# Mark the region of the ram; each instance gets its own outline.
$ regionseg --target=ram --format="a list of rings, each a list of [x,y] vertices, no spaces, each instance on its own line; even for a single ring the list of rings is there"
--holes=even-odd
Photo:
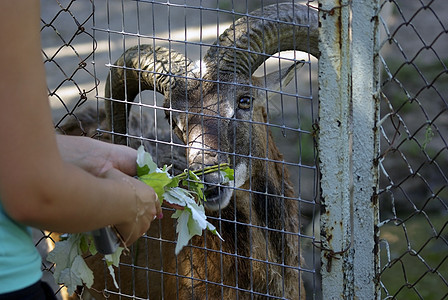
[[[105,88],[107,126],[115,143],[126,144],[134,123],[129,121],[130,104],[143,90],[153,90],[164,95],[164,107],[171,129],[185,145],[184,162],[189,169],[199,169],[205,166],[227,163],[235,170],[235,180],[229,183],[223,182],[219,172],[203,175],[207,200],[204,204],[208,215],[223,237],[223,242],[210,234],[192,239],[191,247],[186,247],[176,258],[174,251],[175,229],[168,210],[162,221],[153,223],[147,235],[151,238],[140,239],[130,256],[124,260],[119,272],[120,293],[157,299],[236,299],[276,297],[294,299],[306,297],[300,273],[301,265],[298,220],[298,203],[280,153],[274,142],[267,124],[266,102],[271,91],[277,91],[289,83],[301,62],[262,77],[252,75],[267,58],[280,51],[291,50],[304,51],[318,58],[318,27],[317,12],[305,5],[278,4],[265,7],[235,21],[233,25],[222,33],[206,54],[200,66],[180,53],[160,47],[141,45],[130,48],[112,66]],[[103,290],[105,282],[100,272],[95,271],[95,290]],[[92,257],[89,262],[95,270],[102,270],[101,262]],[[106,281],[109,290],[114,290],[112,283]]]

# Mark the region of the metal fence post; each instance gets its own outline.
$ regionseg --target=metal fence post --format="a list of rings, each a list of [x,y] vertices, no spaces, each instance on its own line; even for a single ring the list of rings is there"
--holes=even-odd
[[[379,104],[375,96],[378,86],[378,61],[375,54],[377,50],[377,22],[378,0],[372,0],[319,0],[320,38],[319,81],[319,149],[321,180],[322,213],[321,218],[322,258],[322,277],[323,299],[379,299],[376,277],[378,265],[378,252],[376,248],[378,211],[375,196],[378,182],[377,167],[375,161],[378,150],[378,137],[376,128],[379,112]]]

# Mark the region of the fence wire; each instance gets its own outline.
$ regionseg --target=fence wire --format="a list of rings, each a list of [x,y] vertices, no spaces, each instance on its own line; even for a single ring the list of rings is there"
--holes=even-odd
[[[443,299],[448,297],[448,157],[447,153],[448,115],[448,57],[448,9],[443,0],[386,0],[381,3],[380,18],[381,35],[380,56],[382,63],[381,120],[380,124],[381,150],[378,160],[380,171],[380,239],[381,267],[378,275],[382,299]],[[130,46],[148,44],[178,51],[195,61],[200,60],[222,31],[237,20],[259,7],[278,2],[274,1],[77,1],[42,1],[42,29],[43,55],[48,76],[48,91],[53,112],[55,126],[58,131],[90,136],[99,135],[108,140],[110,133],[102,122],[104,118],[103,104],[106,79],[117,58]],[[287,235],[296,237],[306,263],[287,267],[299,271],[304,282],[308,298],[319,298],[318,255],[312,245],[316,234],[312,225],[315,218],[317,191],[313,129],[316,107],[311,83],[316,79],[311,71],[314,63],[304,56],[307,62],[292,87],[276,92],[277,100],[269,103],[269,126],[285,159],[276,161],[289,168],[296,194],[290,199],[297,202],[304,217],[297,219],[301,224],[299,232],[280,231]],[[173,247],[174,237],[164,237],[160,226],[156,232],[143,238],[138,250],[134,248],[133,257],[142,249],[160,256],[160,265],[149,265],[149,256],[143,255],[143,263],[130,259],[122,262],[118,276],[120,287],[118,291],[101,274],[95,275],[104,283],[103,287],[111,296],[150,298],[155,286],[162,286],[173,277],[177,287],[182,280],[189,279],[191,292],[200,283],[227,288],[262,297],[269,294],[269,290],[251,291],[235,282],[228,284],[209,276],[202,279],[194,273],[187,275],[180,272],[181,261],[174,259],[178,267],[168,271],[167,262],[172,256],[165,246]],[[126,133],[134,146],[144,142],[161,162],[170,162],[181,171],[185,165],[185,147],[168,128],[162,98],[158,93],[143,92],[132,109],[133,130]],[[197,252],[207,253],[205,261],[189,260],[190,264],[212,267],[212,259],[218,257],[220,274],[232,267],[224,264],[225,256],[238,264],[246,263],[251,270],[262,263],[267,266],[285,266],[284,262],[210,249],[210,245],[197,245],[190,249],[191,258]],[[280,230],[243,222],[237,218],[223,219],[221,214],[210,220],[222,225],[244,226],[265,234]],[[285,54],[271,59],[256,75],[261,75],[302,58]],[[44,256],[57,237],[45,232],[35,232],[35,239]],[[46,280],[51,282],[52,265],[44,262]],[[137,282],[145,282],[143,292],[135,290]],[[231,242],[238,245],[239,237],[231,236]],[[203,293],[209,295],[211,289]]]
[[[83,107],[94,104],[97,86],[99,82],[95,77],[92,62],[96,44],[92,34],[94,12],[93,7],[93,1],[56,0],[52,1],[41,1],[41,30],[42,54],[47,76],[47,84],[49,101],[52,109],[52,113],[55,130],[62,134],[60,125],[69,122],[74,125],[69,129],[72,134],[94,136],[96,128],[85,127],[78,117],[78,111]],[[59,240],[59,235],[48,232],[34,230],[33,237],[37,247],[43,258],[42,268],[43,272],[43,280],[49,283],[57,293],[58,298],[68,298],[64,289],[61,293],[61,287],[55,284],[53,277],[54,266],[45,260],[48,252],[53,249],[55,241]],[[96,123],[97,113],[90,115]]]
[[[263,179],[262,183],[250,179],[247,184],[230,187],[233,192],[229,207],[213,212],[206,211],[211,221],[226,240],[221,243],[209,234],[193,241],[192,246],[176,257],[174,253],[175,239],[172,210],[164,208],[164,220],[154,222],[150,230],[131,250],[131,255],[122,258],[116,277],[119,287],[115,288],[101,259],[94,257],[87,259],[95,274],[95,287],[89,291],[95,297],[119,297],[123,299],[184,298],[216,299],[236,295],[243,298],[304,298],[306,293],[308,299],[319,298],[319,255],[313,246],[316,236],[314,223],[317,212],[317,174],[314,135],[315,130],[316,88],[312,86],[317,78],[315,59],[294,51],[271,55],[253,75],[262,76],[304,60],[302,68],[297,68],[291,73],[292,79],[288,87],[281,85],[277,91],[265,85],[275,77],[261,81],[261,87],[255,87],[255,77],[249,76],[249,83],[222,83],[216,93],[223,96],[227,85],[234,89],[254,89],[238,104],[245,109],[256,93],[267,93],[261,100],[265,108],[266,119],[250,118],[241,122],[233,116],[219,114],[212,116],[206,110],[196,111],[190,106],[180,109],[172,104],[167,104],[160,92],[143,91],[142,78],[138,79],[139,92],[134,103],[125,108],[131,113],[125,133],[110,129],[105,119],[105,103],[109,101],[116,103],[131,99],[119,99],[113,94],[106,97],[105,90],[108,76],[116,70],[126,69],[143,74],[139,66],[121,66],[115,61],[130,47],[137,46],[140,52],[148,45],[153,48],[164,47],[171,53],[177,52],[197,63],[195,67],[202,70],[204,57],[222,32],[240,18],[250,16],[253,10],[272,4],[279,6],[280,1],[110,1],[106,0],[78,1],[55,0],[42,2],[42,30],[43,52],[48,78],[48,89],[56,129],[59,133],[92,136],[107,141],[125,138],[130,146],[136,147],[143,143],[159,165],[173,165],[173,174],[194,166],[187,159],[185,150],[202,152],[210,150],[202,145],[181,141],[167,121],[173,122],[181,113],[202,119],[198,124],[235,122],[233,145],[239,145],[232,150],[225,148],[227,142],[220,139],[210,155],[229,155],[231,164],[242,160],[250,161],[248,171],[255,175],[258,169]],[[176,84],[195,80],[199,82],[198,90],[205,92],[204,86],[210,82],[221,83],[220,79],[212,78],[203,79],[174,73],[174,57],[169,57],[166,69],[146,72],[169,76],[170,80],[181,79]],[[248,125],[252,135],[257,129],[263,142],[259,145],[266,153],[256,154],[256,140],[238,138],[236,131]],[[43,253],[52,247],[59,236],[39,231],[36,235],[37,246],[43,248]],[[266,140],[270,138],[271,133],[282,155],[274,157],[267,154],[271,146]],[[212,182],[218,194],[224,193],[227,187],[219,182]],[[271,183],[279,189],[267,184],[274,168],[280,176]],[[50,275],[54,267],[44,261],[43,269]],[[288,25],[290,21],[278,21],[276,15],[266,20]],[[272,203],[281,208],[276,216],[271,207]],[[246,144],[250,149],[248,153],[240,151]],[[297,29],[307,25],[291,23]],[[238,202],[243,194],[249,195],[242,198],[246,203]],[[276,239],[272,244],[262,241]],[[199,125],[193,121],[187,127]],[[295,255],[303,256],[300,261]]]
[[[386,299],[446,299],[448,295],[448,111],[448,8],[445,1],[438,0],[428,1],[412,1],[390,0],[381,2],[381,40],[380,57],[383,67],[382,77],[381,136],[381,153],[378,160],[380,169],[380,236],[381,268],[379,276],[381,287],[381,298]]]
[[[48,93],[54,113],[54,118],[56,129],[63,122],[71,118],[76,118],[76,110],[89,99],[94,99],[95,94],[98,83],[93,73],[92,61],[96,45],[92,35],[93,9],[92,1],[81,2],[77,1],[56,1],[43,6],[41,21],[42,25],[41,31],[43,46],[42,52],[47,73],[52,75],[47,77]]]

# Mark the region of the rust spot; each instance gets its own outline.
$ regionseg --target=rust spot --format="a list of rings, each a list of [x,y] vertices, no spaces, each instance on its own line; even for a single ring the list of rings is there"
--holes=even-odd
[[[336,19],[335,25],[337,29],[336,31],[337,35],[336,39],[339,44],[339,48],[342,52],[343,45],[342,44],[342,17],[340,13],[340,11],[338,16],[337,17],[337,21]],[[333,8],[333,12],[334,14],[334,10]]]
[[[373,251],[372,251],[374,256],[377,256],[376,261],[378,260],[379,248],[379,236],[380,236],[379,232],[379,228],[378,226],[374,226],[374,237],[373,237],[375,242],[374,244]]]
[[[326,211],[326,206],[327,205],[323,204],[324,202],[322,198],[321,200],[321,212],[322,216],[324,214],[328,214],[327,209]]]
[[[378,203],[378,195],[376,194],[376,190],[374,187],[374,192],[371,198],[371,201],[374,206],[376,206]]]

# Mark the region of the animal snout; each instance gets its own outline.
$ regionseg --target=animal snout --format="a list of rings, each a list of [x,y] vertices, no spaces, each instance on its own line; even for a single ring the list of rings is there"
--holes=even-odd
[[[229,187],[227,182],[222,172],[217,171],[212,173],[205,174],[203,178],[205,186],[204,193],[206,199],[204,203],[205,207],[210,210],[217,210],[225,208],[228,204],[230,200],[233,190]]]
[[[192,169],[199,169],[203,167],[201,166],[210,166],[218,164],[218,156],[217,151],[209,150],[205,150],[202,148],[193,148],[193,147],[189,149],[188,154],[188,160]]]
[[[207,188],[214,188],[214,187],[226,182],[224,177],[221,172],[217,171],[218,172],[209,173],[204,175],[204,182],[208,185]]]
[[[218,171],[203,174],[200,178],[204,184],[204,194],[206,199],[204,203],[205,207],[210,210],[217,210],[225,208],[229,202],[233,191],[229,186],[228,180],[224,177],[223,173],[218,170]],[[197,150],[191,149],[189,155],[190,168],[194,170],[202,170],[209,166],[218,165],[220,162],[218,153],[214,151]]]

